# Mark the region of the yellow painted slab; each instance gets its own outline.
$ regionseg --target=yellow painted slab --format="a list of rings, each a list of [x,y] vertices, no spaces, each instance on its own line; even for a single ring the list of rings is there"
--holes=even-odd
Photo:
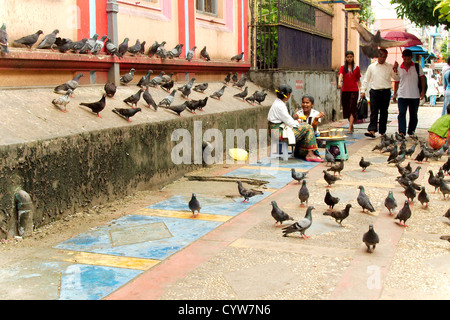
[[[278,166],[271,167],[257,166],[243,166],[242,169],[248,169],[257,170],[268,171],[272,170],[273,171],[291,171],[291,168],[278,167]],[[306,172],[309,170],[297,168],[294,170],[297,172]]]
[[[176,211],[168,210],[154,209],[142,208],[132,213],[138,215],[148,215],[153,216],[170,217],[175,218],[190,219],[203,220],[210,221],[225,222],[234,217],[232,216],[219,215],[200,213],[194,217],[191,211]]]
[[[82,252],[70,251],[58,251],[62,254],[54,258],[56,259],[69,262],[92,265],[113,267],[130,269],[139,270],[145,271],[158,264],[161,260],[147,259],[101,254],[97,253]]]

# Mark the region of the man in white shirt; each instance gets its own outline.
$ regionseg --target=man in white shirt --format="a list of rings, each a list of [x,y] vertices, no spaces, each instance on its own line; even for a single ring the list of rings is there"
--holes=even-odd
[[[370,122],[367,131],[365,135],[372,138],[375,138],[375,133],[378,132],[382,135],[386,133],[388,114],[388,110],[390,102],[392,85],[391,78],[397,81],[398,77],[396,70],[398,66],[397,62],[393,65],[386,62],[386,60],[388,53],[386,49],[380,49],[380,54],[377,61],[371,64],[368,68],[361,86],[361,90],[360,97],[364,97],[370,83]]]
[[[425,76],[420,65],[418,65],[418,74],[415,64],[412,60],[412,51],[408,49],[405,49],[402,54],[403,62],[398,71],[399,78],[395,83],[394,87],[393,102],[396,103],[398,94],[398,107],[399,111],[398,120],[398,129],[400,135],[405,136],[406,132],[411,136],[413,136],[418,123],[418,110],[420,102],[425,96]],[[406,113],[409,109],[409,118],[408,130],[406,127]],[[419,88],[419,77],[420,79],[420,91]]]

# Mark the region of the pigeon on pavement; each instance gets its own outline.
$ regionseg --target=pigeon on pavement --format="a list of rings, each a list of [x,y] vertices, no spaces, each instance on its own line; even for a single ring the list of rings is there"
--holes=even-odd
[[[328,187],[332,187],[330,186],[336,182],[336,181],[341,180],[341,178],[336,176],[329,173],[325,170],[323,170],[324,176],[324,178],[328,185],[326,186]]]
[[[342,221],[349,216],[350,209],[352,206],[351,204],[347,204],[345,208],[343,210],[337,211],[327,211],[322,214],[324,215],[333,217],[337,223],[339,223],[342,227]]]
[[[430,201],[429,195],[427,193],[425,189],[425,186],[422,186],[422,188],[417,197],[419,201],[422,205],[423,210],[424,208],[428,208],[428,204]],[[425,207],[424,206],[425,203]]]
[[[364,160],[364,157],[361,157],[361,159],[359,163],[359,165],[362,169],[363,172],[365,172],[365,171],[372,163],[368,161]]]
[[[332,210],[336,204],[341,200],[339,199],[341,198],[332,196],[328,188],[326,191],[326,193],[324,199],[325,204],[328,205],[330,211],[331,210]]]
[[[408,200],[405,200],[403,208],[400,209],[395,218],[397,220],[399,220],[400,225],[407,227],[406,222],[411,216],[411,211]]]
[[[221,89],[215,92],[211,95],[209,96],[212,98],[220,100],[222,95],[223,95],[225,90],[226,86],[223,86]]]
[[[141,111],[141,108],[115,108],[111,111],[113,112],[124,118],[128,121],[131,122],[130,117],[133,117],[136,113]]]
[[[444,179],[440,179],[440,184],[439,189],[442,194],[443,194],[444,198],[444,200],[447,199],[446,195],[450,194],[450,186],[446,183]]]
[[[245,98],[248,94],[248,87],[245,87],[245,90],[241,92],[234,95],[232,96],[239,99],[243,99],[241,100],[245,101]]]
[[[334,156],[333,156],[328,148],[326,148],[325,153],[325,159],[327,163],[327,165],[328,167],[328,164],[332,164],[336,161]]]
[[[116,92],[117,88],[115,84],[110,82],[109,82],[105,84],[104,89],[106,93],[106,94],[109,98],[113,98]]]
[[[310,194],[308,189],[306,185],[306,180],[304,180],[303,179],[301,189],[300,187],[298,195],[300,202],[301,200],[301,207],[303,207],[303,205],[305,202],[307,207],[308,205],[308,201]]]
[[[164,106],[164,108],[172,111],[176,113],[181,117],[182,117],[181,114],[187,107],[189,103],[190,102],[186,101],[184,103],[180,105],[176,105],[172,106],[173,105]]]
[[[133,104],[136,108],[138,103],[141,97],[141,95],[144,90],[142,89],[139,90],[139,91],[125,99],[122,101],[129,105],[133,107]]]
[[[309,206],[307,209],[305,217],[297,222],[289,226],[285,227],[282,229],[284,238],[285,237],[291,233],[298,232],[300,233],[303,239],[309,238],[309,237],[305,235],[305,231],[312,225],[312,211],[314,208],[313,206]]]
[[[338,162],[334,164],[329,168],[328,167],[327,171],[332,171],[333,173],[333,175],[335,175],[337,171],[339,174],[339,176],[341,176],[341,172],[344,168],[344,161],[336,161]]]
[[[52,102],[53,104],[64,112],[67,112],[67,105],[70,101],[70,95],[71,95],[73,91],[70,89],[66,91],[66,92],[64,95],[58,98],[53,99]],[[61,109],[60,106],[64,107],[64,109]]]
[[[388,210],[390,215],[391,215],[395,212],[394,211],[397,206],[397,202],[393,195],[393,194],[392,190],[390,190],[388,195],[385,199],[384,204],[385,206]]]
[[[195,193],[192,193],[192,196],[188,204],[190,210],[192,211],[193,217],[195,217],[199,215],[201,207],[200,203],[197,198]],[[197,215],[196,216],[195,211],[197,211]]]
[[[291,176],[293,179],[298,181],[298,184],[300,184],[300,180],[301,181],[306,178],[307,172],[297,172],[296,173],[295,168],[291,168]]]
[[[363,236],[362,241],[366,244],[368,253],[369,252],[372,253],[376,246],[379,242],[379,237],[378,235],[375,231],[372,224],[370,226],[369,224],[369,229]]]
[[[81,72],[80,74],[76,75],[73,79],[68,81],[65,83],[54,88],[54,92],[57,93],[61,92],[62,91],[66,91],[70,89],[72,92],[73,93],[78,86],[79,84],[79,79],[84,76],[83,75]]]
[[[202,83],[197,85],[192,89],[197,92],[204,93],[204,92],[208,87],[208,83],[204,82],[206,83]]]
[[[151,105],[157,112],[158,107],[156,103],[150,93],[148,89],[148,87],[147,86],[144,92],[142,97],[147,104],[147,106],[149,109]]]
[[[258,195],[262,195],[263,193],[262,191],[251,189],[247,189],[244,187],[243,186],[241,181],[237,181],[239,194],[244,198],[243,202],[248,202],[251,197]]]
[[[366,212],[364,211],[367,210],[370,212],[375,212],[375,210],[371,203],[369,197],[365,193],[365,189],[361,184],[358,188],[360,189],[360,191],[357,197],[357,201],[358,203],[362,208],[363,209],[362,212]]]
[[[143,75],[139,81],[138,80],[137,86],[143,88],[148,86],[150,82],[150,75],[154,73],[153,72],[152,70],[148,70],[146,74],[144,76]]]
[[[159,102],[158,106],[169,106],[173,103],[176,92],[176,90],[171,90],[173,91]]]
[[[97,114],[98,117],[101,118],[100,113],[105,107],[106,103],[106,93],[104,93],[102,97],[99,101],[91,103],[80,103],[80,105],[85,106],[91,109],[92,112]]]
[[[271,213],[272,216],[275,220],[275,224],[278,224],[279,222],[279,226],[277,227],[281,227],[284,221],[292,220],[293,221],[294,219],[286,213],[286,212],[279,208],[276,202],[277,201],[271,201],[272,208]]]
[[[133,80],[134,76],[135,70],[136,69],[132,68],[129,73],[126,74],[120,77],[120,82],[123,86],[124,85],[128,86],[128,82],[129,83]]]

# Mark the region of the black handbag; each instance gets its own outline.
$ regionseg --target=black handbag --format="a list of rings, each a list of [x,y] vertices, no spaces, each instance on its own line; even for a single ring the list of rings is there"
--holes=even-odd
[[[362,120],[367,118],[368,116],[368,102],[366,98],[367,97],[364,97],[360,99],[357,105],[357,107],[356,116],[357,120]]]

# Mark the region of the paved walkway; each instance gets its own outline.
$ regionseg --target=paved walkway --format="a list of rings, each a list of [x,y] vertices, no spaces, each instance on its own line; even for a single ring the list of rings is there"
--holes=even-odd
[[[386,164],[387,155],[371,151],[379,139],[370,139],[363,136],[367,124],[356,125],[357,132],[347,139],[349,158],[342,173],[342,179],[331,188],[331,193],[341,199],[335,209],[342,209],[347,202],[352,204],[351,214],[340,227],[332,218],[322,215],[327,208],[323,200],[326,188],[322,172],[327,165],[290,159],[275,166],[266,158],[256,163],[216,170],[216,175],[269,180],[263,195],[252,198],[249,203],[241,203],[235,183],[178,181],[167,187],[167,198],[143,207],[131,213],[60,243],[16,264],[2,267],[0,281],[4,299],[116,300],[123,299],[205,300],[240,299],[246,300],[333,299],[450,299],[450,277],[446,267],[450,261],[449,244],[439,239],[442,234],[450,234],[449,223],[442,216],[449,206],[440,193],[433,194],[426,180],[428,169],[436,172],[446,159],[422,164],[420,183],[426,187],[432,200],[428,209],[422,209],[416,199],[413,207],[413,215],[406,228],[399,226],[383,205],[389,190],[393,190],[400,207],[406,199],[394,178],[399,174],[394,166]],[[272,200],[297,220],[304,216],[306,208],[300,206],[297,196],[299,185],[291,179],[290,168],[308,173],[307,184],[311,194],[309,205],[313,205],[313,226],[306,232],[311,238],[304,240],[297,233],[284,238],[270,214]],[[428,126],[439,116],[441,108],[421,107],[418,134],[424,138]],[[367,253],[361,238],[372,223],[381,240],[374,253]],[[377,211],[371,214],[363,213],[356,202],[359,185],[363,185]],[[196,192],[202,206],[202,213],[194,219],[187,207],[191,192]],[[357,165],[362,155],[373,163],[364,174]],[[392,107],[388,134],[396,131],[395,107]],[[220,196],[210,194],[219,185],[227,184]],[[413,168],[419,164],[411,161]],[[333,125],[341,126],[344,122]]]

